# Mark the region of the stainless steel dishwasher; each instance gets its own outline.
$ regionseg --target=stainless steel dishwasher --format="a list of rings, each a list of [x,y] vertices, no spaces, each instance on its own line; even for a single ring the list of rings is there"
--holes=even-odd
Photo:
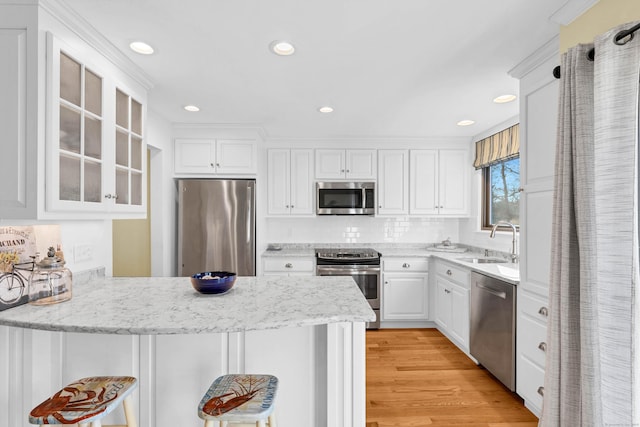
[[[473,357],[507,387],[512,391],[515,391],[515,357],[516,343],[515,339],[516,325],[516,286],[512,284],[472,271],[471,276],[470,305],[470,352]]]

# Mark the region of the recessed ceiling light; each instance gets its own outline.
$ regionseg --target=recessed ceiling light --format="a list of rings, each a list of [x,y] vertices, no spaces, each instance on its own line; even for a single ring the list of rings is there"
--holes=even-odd
[[[328,106],[323,106],[318,109],[319,112],[324,113],[330,113],[334,111],[334,109],[332,107]]]
[[[457,123],[458,126],[467,126],[471,125],[475,123],[475,121],[471,120],[462,120]]]
[[[187,105],[183,108],[187,111],[192,112],[196,112],[200,111],[200,108],[194,105]]]
[[[270,48],[272,51],[274,53],[281,56],[287,56],[291,55],[295,52],[295,48],[290,42],[284,41],[275,41],[270,44]]]
[[[494,103],[507,103],[515,100],[516,98],[516,96],[512,94],[506,94],[497,97],[494,99],[493,100]]]
[[[151,46],[144,42],[139,41],[135,41],[135,42],[130,43],[129,47],[135,52],[141,54],[146,55],[150,55],[154,53],[154,49]]]

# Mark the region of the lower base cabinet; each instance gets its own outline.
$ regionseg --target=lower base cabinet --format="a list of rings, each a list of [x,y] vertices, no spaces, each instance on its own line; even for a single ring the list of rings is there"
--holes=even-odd
[[[332,426],[357,427],[365,425],[365,324],[360,322],[283,328],[279,329],[221,333],[161,335],[130,335],[53,332],[0,326],[0,400],[0,427],[27,427],[30,410],[70,382],[87,376],[130,375],[139,379],[139,387],[133,392],[134,410],[140,427],[203,426],[197,412],[198,403],[215,378],[228,373],[269,373],[280,379],[275,408],[279,427],[315,427]],[[102,421],[109,425],[124,425],[123,411],[115,410]]]
[[[415,326],[415,321],[426,322],[429,318],[429,292],[428,269],[428,258],[410,258],[382,257],[382,291],[381,318],[382,322],[389,321],[407,321],[407,327]]]
[[[466,353],[469,354],[469,295],[470,283],[469,281],[470,271],[439,260],[436,261],[435,296],[435,321],[440,330],[447,336],[460,348]]]
[[[306,276],[311,276],[315,275],[315,259],[312,257],[265,257],[263,260],[263,275]]]
[[[382,318],[384,320],[427,320],[429,315],[428,310],[428,278],[427,274],[415,274],[389,273],[384,275],[384,300]]]
[[[546,342],[548,307],[548,297],[530,293],[525,285],[518,288],[517,314],[517,329],[516,392],[525,400],[525,404],[536,416],[541,413],[543,400],[546,350],[547,346]]]

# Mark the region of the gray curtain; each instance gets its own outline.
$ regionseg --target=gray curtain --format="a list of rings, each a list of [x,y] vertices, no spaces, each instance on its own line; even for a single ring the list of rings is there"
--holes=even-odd
[[[636,24],[632,23],[615,28],[596,38],[593,45],[578,45],[562,56],[552,233],[550,292],[543,412],[539,425],[547,427],[596,426],[640,426],[640,311],[638,269],[638,95],[640,72],[640,32],[622,45],[615,44],[614,39],[619,32]],[[587,52],[595,46],[595,62],[588,61]]]

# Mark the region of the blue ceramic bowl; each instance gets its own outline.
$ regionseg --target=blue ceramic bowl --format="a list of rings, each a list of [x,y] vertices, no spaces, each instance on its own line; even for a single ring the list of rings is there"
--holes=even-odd
[[[233,286],[237,277],[236,273],[228,272],[204,272],[195,274],[190,277],[191,283],[194,289],[199,292],[205,294],[220,294],[229,291]]]

